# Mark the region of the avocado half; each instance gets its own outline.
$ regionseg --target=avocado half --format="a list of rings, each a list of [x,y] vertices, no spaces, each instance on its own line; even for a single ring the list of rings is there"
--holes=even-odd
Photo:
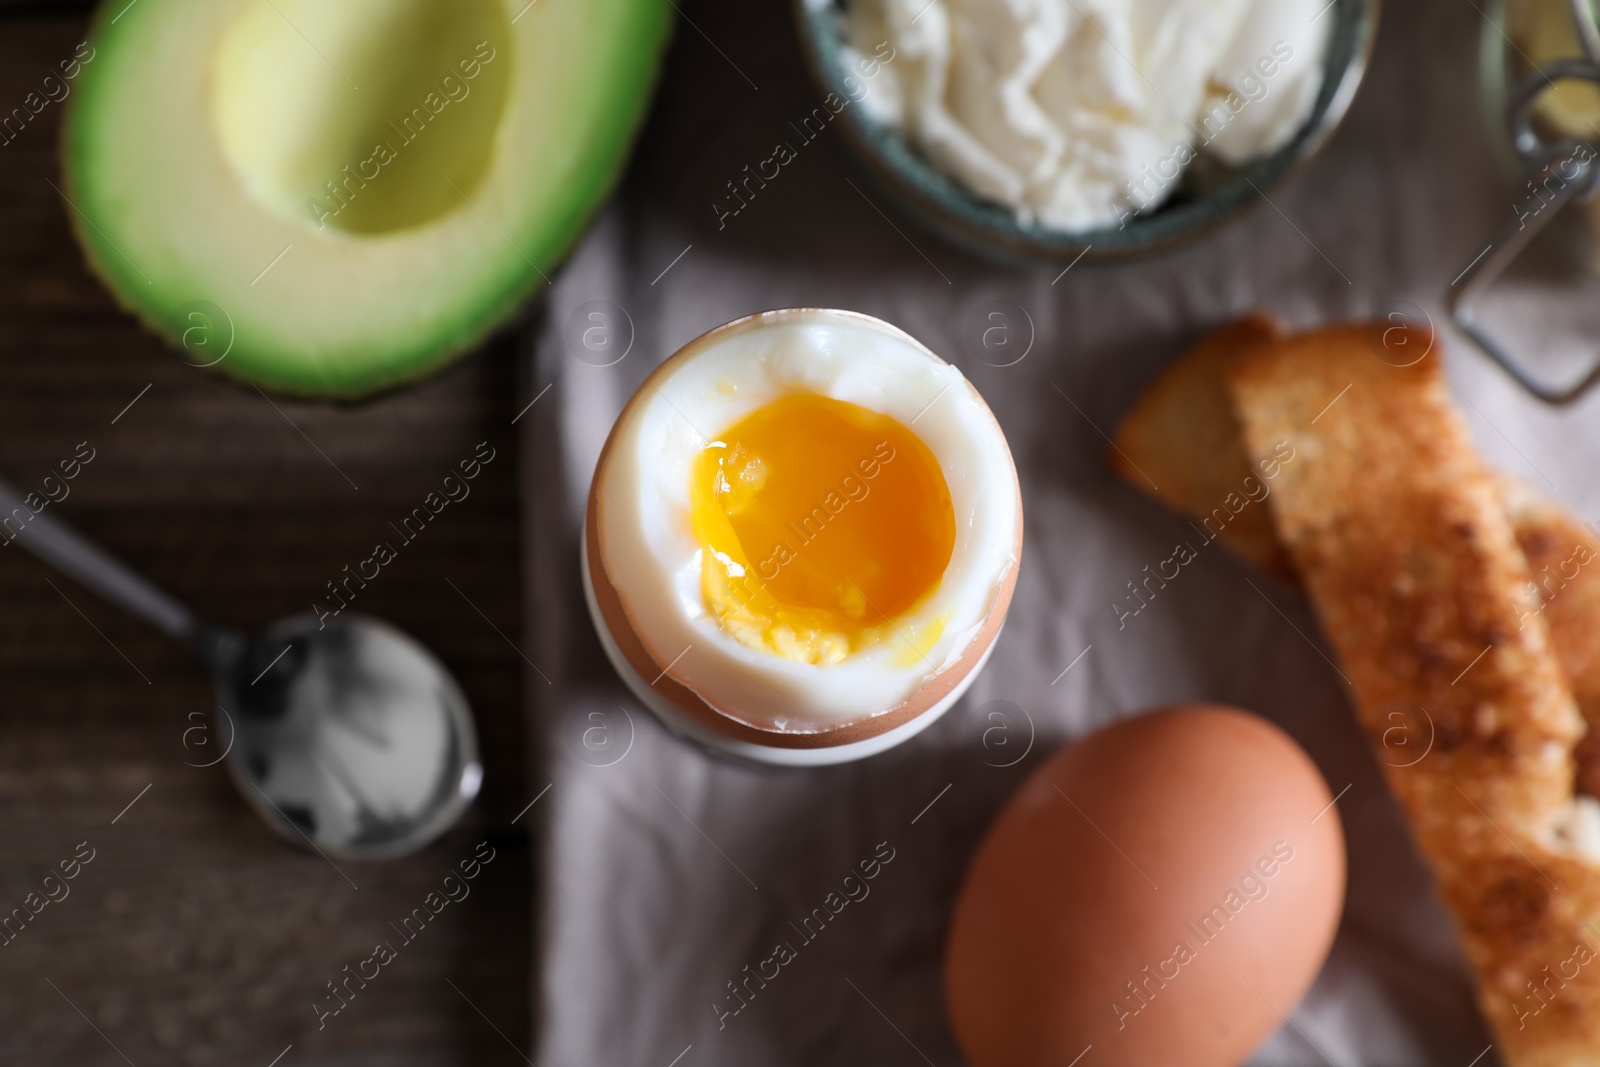
[[[616,181],[647,105],[670,26],[669,0],[109,0],[98,15],[72,98],[63,139],[64,194],[88,260],[124,306],[183,350],[186,359],[280,391],[336,398],[359,397],[426,374],[461,354],[547,280]]]

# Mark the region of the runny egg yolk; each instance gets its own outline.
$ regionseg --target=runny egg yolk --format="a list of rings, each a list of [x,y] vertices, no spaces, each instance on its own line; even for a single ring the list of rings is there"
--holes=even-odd
[[[707,610],[740,643],[801,662],[829,665],[866,648],[893,641],[907,666],[924,657],[943,631],[938,618],[915,626],[900,618],[936,591],[955,546],[955,517],[949,489],[933,452],[905,424],[858,405],[809,393],[793,393],[759,407],[708,443],[694,460],[691,491],[693,529],[702,550],[702,591]]]

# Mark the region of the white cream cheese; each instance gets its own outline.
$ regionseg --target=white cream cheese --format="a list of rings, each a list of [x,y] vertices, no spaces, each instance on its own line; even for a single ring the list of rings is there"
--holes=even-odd
[[[1116,225],[1165,201],[1187,164],[1203,151],[1231,165],[1271,152],[1291,139],[1310,111],[1321,86],[1323,58],[1333,20],[1324,0],[849,0],[847,57],[852,64],[887,41],[895,54],[862,105],[876,120],[901,127],[932,163],[980,196],[1011,208],[1021,220],[1064,231]]]

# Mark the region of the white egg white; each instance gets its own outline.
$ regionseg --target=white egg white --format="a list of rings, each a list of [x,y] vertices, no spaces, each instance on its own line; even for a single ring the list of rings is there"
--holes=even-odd
[[[820,309],[792,309],[739,320],[692,343],[646,385],[614,429],[609,456],[598,487],[602,558],[632,626],[655,659],[710,706],[741,721],[766,729],[804,733],[821,731],[890,711],[960,659],[983,630],[1005,578],[1018,564],[1020,489],[1009,449],[994,415],[964,376],[902,331],[859,313]],[[943,635],[920,657],[906,640],[890,640],[827,666],[796,662],[737,642],[706,610],[701,583],[701,548],[692,531],[691,480],[694,460],[706,442],[758,408],[796,390],[810,391],[894,417],[924,441],[941,466],[954,506],[957,535],[951,559],[933,596],[893,622],[900,631],[923,633],[942,618]]]

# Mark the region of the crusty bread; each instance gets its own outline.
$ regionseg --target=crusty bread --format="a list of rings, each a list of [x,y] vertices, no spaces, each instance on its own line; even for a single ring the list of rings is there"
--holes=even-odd
[[[1147,388],[1118,426],[1110,463],[1128,482],[1195,519],[1206,515],[1251,473],[1226,380],[1228,369],[1239,354],[1285,335],[1270,317],[1254,314],[1209,334],[1176,360]],[[1579,791],[1600,798],[1600,565],[1600,530],[1581,522],[1510,475],[1498,474],[1496,483],[1532,580],[1518,598],[1520,618],[1543,615],[1558,659],[1590,730],[1578,747]],[[1270,511],[1248,509],[1221,531],[1221,540],[1244,559],[1289,581],[1299,581],[1271,525]]]
[[[1358,713],[1458,922],[1467,953],[1479,976],[1479,1000],[1505,1060],[1514,1067],[1569,1067],[1600,1062],[1600,966],[1584,967],[1600,950],[1600,855],[1577,848],[1600,815],[1591,799],[1575,803],[1572,753],[1584,727],[1541,617],[1518,611],[1530,576],[1494,477],[1480,460],[1452,403],[1436,352],[1404,369],[1384,362],[1368,326],[1320,330],[1242,353],[1228,373],[1248,457],[1262,456],[1287,441],[1297,457],[1282,470],[1271,500],[1275,527],[1307,589],[1352,688]],[[1409,729],[1426,729],[1426,756],[1396,761],[1385,744],[1398,714]]]
[[[1538,614],[1544,619],[1555,653],[1589,729],[1577,745],[1575,756],[1578,792],[1600,798],[1600,537],[1591,525],[1580,521],[1512,477],[1499,478],[1501,496],[1528,565],[1531,583],[1517,602],[1524,621]]]
[[[1600,1065],[1600,965],[1600,897],[1596,809],[1591,800],[1574,801],[1573,762],[1578,794],[1600,795],[1600,728],[1581,739],[1562,686],[1570,686],[1585,721],[1600,725],[1600,564],[1597,533],[1512,478],[1489,475],[1477,462],[1449,402],[1435,356],[1412,368],[1394,368],[1373,356],[1377,331],[1355,326],[1281,342],[1248,325],[1214,334],[1174,364],[1118,428],[1116,467],[1147,492],[1150,482],[1127,468],[1134,463],[1162,486],[1157,496],[1197,517],[1252,470],[1245,448],[1216,448],[1218,438],[1242,428],[1225,377],[1240,358],[1237,394],[1258,456],[1287,442],[1297,449],[1270,498],[1295,560],[1274,541],[1270,552],[1247,527],[1222,530],[1229,547],[1271,570],[1302,566],[1360,705],[1362,721],[1435,869],[1479,975],[1480,1000],[1506,1062],[1516,1067]]]
[[[1203,338],[1164,372],[1141,396],[1117,429],[1109,459],[1117,473],[1180,512],[1202,520],[1213,513],[1251,475],[1225,379],[1226,368],[1240,352],[1285,336],[1284,328],[1275,318],[1258,313],[1228,324]],[[1262,507],[1245,507],[1218,529],[1223,541],[1246,558],[1281,577],[1290,576],[1289,561],[1274,532],[1268,510]]]

